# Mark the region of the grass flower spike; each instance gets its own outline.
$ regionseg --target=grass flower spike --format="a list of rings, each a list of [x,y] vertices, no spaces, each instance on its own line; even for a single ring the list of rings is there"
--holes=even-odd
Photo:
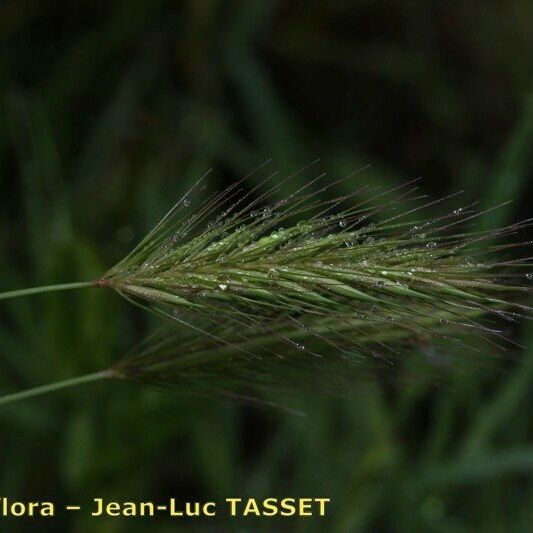
[[[511,319],[530,310],[513,297],[525,291],[522,270],[528,266],[522,261],[499,261],[496,256],[502,248],[493,243],[496,239],[513,235],[530,221],[489,232],[464,232],[464,225],[479,216],[472,207],[456,208],[446,215],[431,219],[422,215],[443,200],[423,203],[411,183],[393,190],[375,194],[363,187],[354,194],[326,202],[320,201],[318,193],[305,193],[311,182],[286,200],[260,206],[276,187],[252,201],[247,193],[234,200],[240,191],[234,186],[210,198],[196,210],[191,210],[189,195],[185,196],[146,238],[125,258],[95,284],[112,289],[165,315],[168,311],[193,310],[213,318],[257,323],[289,317],[303,321],[332,319],[344,324],[357,319],[384,326],[393,323],[415,334],[423,334],[417,322],[430,316],[461,328],[474,329],[481,334],[486,328],[473,322],[473,317],[491,313]],[[420,212],[421,220],[406,220]],[[364,193],[364,199],[354,202],[354,198]]]

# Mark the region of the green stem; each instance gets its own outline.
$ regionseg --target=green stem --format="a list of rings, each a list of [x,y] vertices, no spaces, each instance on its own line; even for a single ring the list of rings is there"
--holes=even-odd
[[[94,286],[94,282],[90,281],[91,282],[80,282],[61,284],[52,285],[22,289],[0,293],[0,300],[8,299],[42,293],[66,290],[69,290],[87,287]]]
[[[0,397],[0,405],[2,405],[32,397],[44,394],[61,389],[103,379],[117,377],[112,370],[106,370],[74,378],[65,380],[38,387]]]

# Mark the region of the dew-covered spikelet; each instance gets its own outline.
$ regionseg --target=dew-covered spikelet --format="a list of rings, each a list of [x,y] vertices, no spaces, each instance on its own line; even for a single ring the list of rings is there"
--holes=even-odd
[[[512,244],[507,241],[530,221],[487,232],[468,231],[468,226],[480,216],[472,206],[456,207],[437,217],[430,217],[436,205],[450,198],[428,201],[420,196],[412,182],[385,192],[372,191],[363,186],[353,194],[324,202],[320,196],[330,185],[316,192],[307,192],[311,181],[282,201],[267,203],[276,186],[254,198],[254,190],[243,194],[239,183],[194,206],[194,190],[186,194],[145,239],[126,257],[94,284],[112,288],[126,297],[180,322],[180,311],[196,311],[217,324],[232,322],[246,327],[267,328],[281,320],[286,327],[316,329],[325,334],[324,328],[344,331],[352,326],[364,330],[401,329],[408,336],[425,340],[440,332],[443,336],[462,329],[496,341],[500,333],[480,318],[494,316],[511,321],[531,311],[523,302],[530,265],[523,260],[501,259],[501,253],[526,244]]]

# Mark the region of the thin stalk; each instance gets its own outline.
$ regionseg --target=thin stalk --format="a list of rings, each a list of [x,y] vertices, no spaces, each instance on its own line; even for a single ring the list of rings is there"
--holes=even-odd
[[[90,374],[53,383],[0,397],[0,405],[4,405],[13,402],[49,393],[57,390],[79,385],[81,384],[109,378],[116,377],[116,375],[111,369]]]
[[[43,286],[30,288],[22,289],[0,293],[0,300],[2,300],[20,297],[42,293],[77,289],[86,287],[95,286],[94,282],[90,281],[88,282],[79,282],[60,284]]]

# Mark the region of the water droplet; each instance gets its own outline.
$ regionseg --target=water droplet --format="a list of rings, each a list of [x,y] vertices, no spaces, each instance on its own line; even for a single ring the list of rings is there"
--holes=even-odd
[[[473,262],[472,258],[465,257],[465,263],[464,261],[463,267],[468,269],[474,266],[474,262]]]
[[[348,225],[348,221],[344,220],[340,220],[339,222],[339,226],[342,228],[346,228]]]
[[[272,210],[269,208],[264,208],[262,214],[262,218],[265,219],[270,217],[272,213]]]
[[[376,285],[381,288],[382,287],[384,287],[385,283],[385,282],[380,280],[380,281],[377,282]]]
[[[279,236],[276,232],[272,232],[270,236],[273,239],[278,239],[279,237]]]
[[[375,305],[372,305],[370,309],[371,312],[373,313],[377,313],[379,311],[379,307]]]
[[[394,320],[394,317],[389,315],[389,316],[386,317],[386,320],[389,322],[394,322],[395,318]]]
[[[533,280],[533,273],[527,273],[526,275],[526,279],[531,280]]]
[[[267,276],[272,279],[277,278],[279,275],[278,271],[274,268],[273,267],[269,269],[267,273]]]
[[[349,248],[353,247],[354,243],[351,241],[345,241],[344,243],[347,248]]]
[[[305,350],[305,345],[301,343],[295,343],[295,347],[299,350],[301,351]]]
[[[428,242],[426,245],[427,248],[432,249],[436,248],[437,244],[438,243],[431,241],[433,242]]]
[[[219,288],[223,291],[225,291],[227,289],[227,285],[225,284],[219,284]]]
[[[458,208],[453,211],[454,216],[455,215],[459,215],[463,210],[463,208]]]
[[[188,198],[184,198],[183,200],[183,204],[185,207],[189,207],[191,204],[191,200]]]

